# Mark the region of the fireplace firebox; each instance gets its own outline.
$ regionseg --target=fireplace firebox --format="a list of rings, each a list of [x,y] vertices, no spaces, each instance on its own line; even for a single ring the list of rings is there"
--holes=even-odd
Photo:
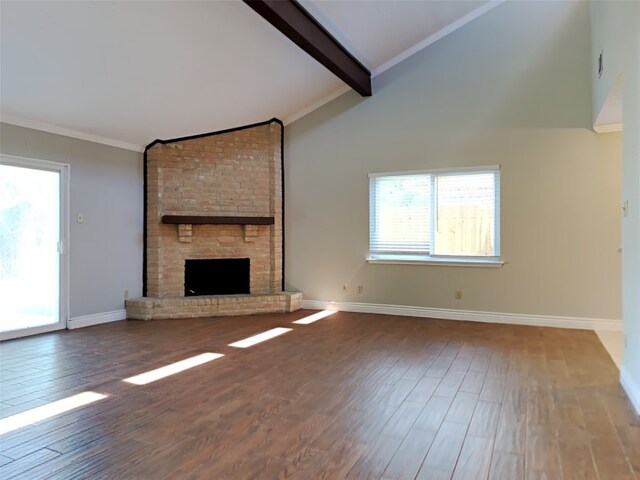
[[[231,259],[185,259],[185,296],[213,295],[250,294],[250,258],[233,258]]]

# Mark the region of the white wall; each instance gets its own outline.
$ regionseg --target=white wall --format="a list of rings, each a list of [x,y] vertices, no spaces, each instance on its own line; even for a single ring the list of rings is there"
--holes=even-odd
[[[5,154],[60,162],[70,164],[70,318],[124,309],[124,291],[128,289],[131,298],[142,296],[143,194],[143,167],[142,154],[130,151],[2,123],[0,127],[0,151]],[[75,222],[77,212],[84,213],[84,223],[79,224]]]
[[[365,100],[350,92],[288,126],[285,133],[286,267],[287,288],[303,290],[306,299],[376,303],[540,315],[617,319],[621,317],[619,206],[621,141],[620,134],[598,135],[591,131],[590,28],[588,3],[519,1],[502,5],[374,79],[374,96]],[[365,260],[368,248],[368,173],[491,164],[502,164],[502,252],[506,265],[501,269],[368,264]],[[454,289],[463,289],[463,300],[454,300]],[[364,294],[357,294],[356,285],[364,285]],[[344,283],[351,285],[347,292],[341,291]]]
[[[640,414],[640,2],[614,1],[592,3],[592,55],[594,59],[603,51],[604,67],[602,78],[598,79],[596,69],[592,69],[593,81],[593,119],[597,118],[603,108],[616,79],[622,75],[623,135],[622,187],[621,202],[628,201],[628,215],[622,219],[622,241],[623,313],[625,340],[624,365],[621,372],[623,381]]]

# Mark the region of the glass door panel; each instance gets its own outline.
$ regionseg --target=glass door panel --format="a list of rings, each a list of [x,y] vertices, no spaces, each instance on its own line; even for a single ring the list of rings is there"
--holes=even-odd
[[[0,332],[20,332],[20,335],[2,336],[6,338],[64,327],[61,305],[61,253],[62,245],[61,192],[62,170],[41,169],[7,164],[0,164],[0,298]]]

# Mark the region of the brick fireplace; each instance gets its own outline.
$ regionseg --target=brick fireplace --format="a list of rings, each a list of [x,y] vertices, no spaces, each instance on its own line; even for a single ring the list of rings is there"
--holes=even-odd
[[[145,151],[146,173],[146,220],[145,297],[126,301],[127,317],[133,319],[175,318],[291,311],[301,308],[302,294],[283,292],[283,254],[282,123],[275,119],[268,122],[222,132],[164,141],[154,141]],[[185,285],[185,267],[199,265],[198,287],[201,291],[232,290],[236,271],[215,269],[213,265],[224,265],[228,268],[248,264],[249,292],[218,295],[199,295]],[[246,292],[246,281],[238,292]]]

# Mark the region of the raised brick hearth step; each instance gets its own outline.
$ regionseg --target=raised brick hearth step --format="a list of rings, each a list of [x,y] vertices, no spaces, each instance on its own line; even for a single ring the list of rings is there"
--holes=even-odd
[[[249,315],[263,313],[279,313],[296,311],[302,307],[303,294],[299,292],[283,292],[279,293],[207,296],[175,297],[156,298],[147,297],[125,300],[127,319],[142,320],[226,316]]]

